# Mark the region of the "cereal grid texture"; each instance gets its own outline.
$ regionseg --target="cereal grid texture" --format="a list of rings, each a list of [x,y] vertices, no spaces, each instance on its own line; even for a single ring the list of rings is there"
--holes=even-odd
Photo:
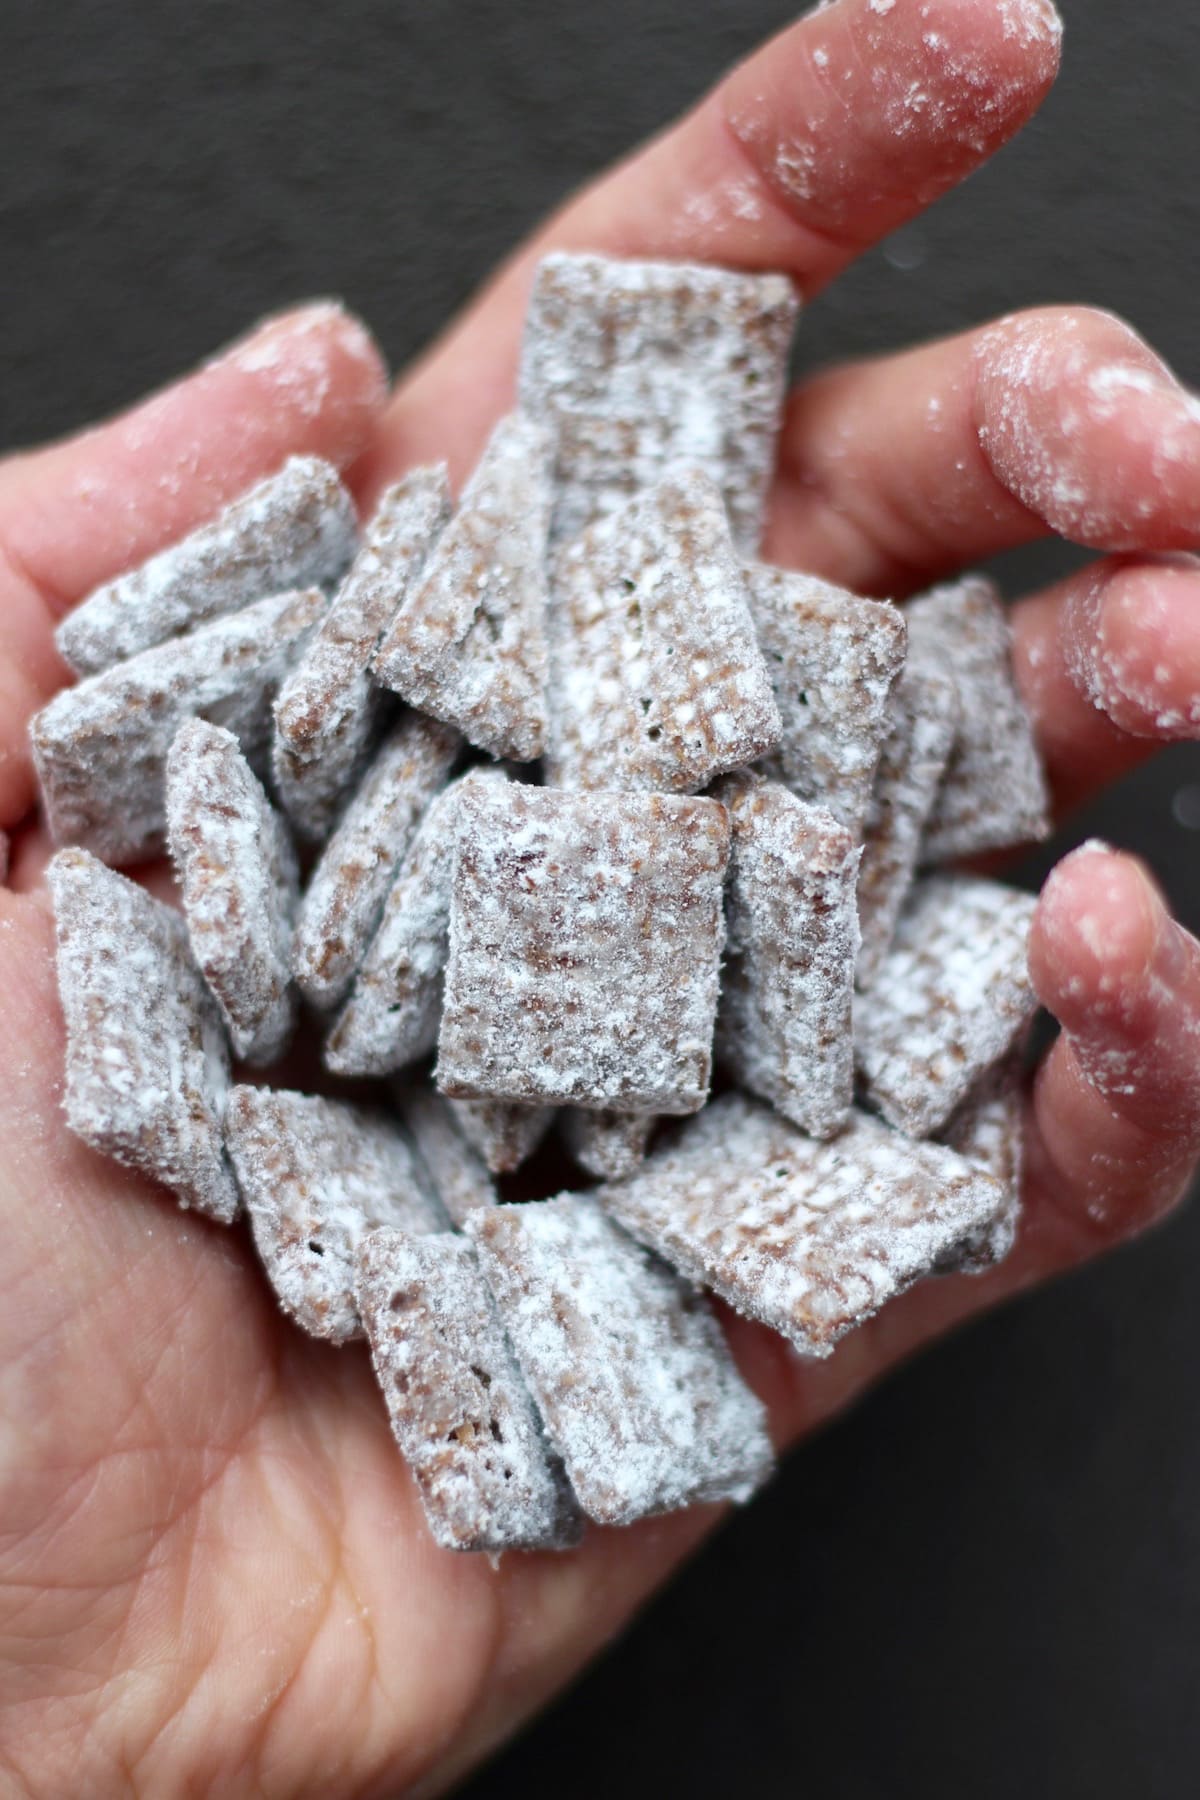
[[[1009,626],[999,594],[989,579],[975,576],[937,589],[909,604],[908,615],[913,622],[927,620],[945,666],[953,668],[960,695],[960,728],[924,834],[922,861],[944,861],[1047,836],[1049,829],[1048,793],[1029,715],[1017,690],[1012,670]]]
[[[56,646],[75,674],[94,674],[155,645],[191,631],[208,620],[288,590],[323,585],[338,578],[353,556],[358,531],[353,502],[332,466],[314,457],[298,457],[234,502],[216,518],[139,567],[100,588],[64,619],[56,631]]]
[[[375,659],[375,676],[415,706],[458,727],[472,745],[522,763],[541,756],[545,733],[547,553],[551,488],[548,442],[542,429],[526,418],[514,414],[500,422],[464,491],[456,513],[387,632]]]
[[[1023,1058],[1019,1048],[993,1069],[988,1071],[959,1105],[939,1136],[941,1141],[998,1181],[1006,1194],[1006,1204],[993,1222],[969,1242],[952,1265],[956,1272],[983,1273],[1005,1258],[1013,1248],[1021,1214],[1021,1183],[1023,1171],[1023,1123],[1024,1103]]]
[[[546,1202],[505,1206],[474,1215],[467,1226],[548,1435],[561,1455],[582,1510],[601,1523],[615,1525],[698,1501],[748,1497],[770,1469],[771,1453],[762,1406],[742,1381],[707,1301],[617,1228],[587,1195],[568,1195]]]
[[[387,737],[310,876],[298,916],[293,955],[294,974],[304,995],[319,1009],[331,1009],[343,998],[375,932],[390,886],[427,806],[447,781],[462,745],[457,733],[443,724],[412,713],[402,718]]]
[[[542,260],[530,297],[521,357],[519,392],[522,405],[552,430],[558,482],[553,535],[567,542],[600,515],[619,509],[632,493],[651,486],[681,461],[703,467],[722,492],[740,551],[752,555],[759,545],[784,393],[789,349],[798,311],[796,293],[787,278],[665,262],[621,261],[590,255],[555,254]]]
[[[195,718],[179,728],[168,756],[166,778],[167,840],[180,882],[192,953],[221,1011],[235,1055],[253,1064],[271,1064],[285,1051],[295,1027],[298,1001],[290,976],[291,935],[299,888],[298,864],[291,839],[229,731]]]
[[[332,1099],[267,1088],[235,1087],[230,1095],[225,1120],[226,1143],[263,1265],[283,1309],[310,1334],[339,1343],[362,1335],[355,1297],[357,1251],[368,1232],[384,1226],[418,1233],[444,1231],[448,1223],[401,1128],[384,1116]]]
[[[904,616],[893,606],[858,598],[817,578],[756,564],[747,571],[749,599],[758,639],[768,666],[781,719],[781,739],[769,767],[802,799],[825,807],[852,832],[861,833],[888,724],[888,699],[905,660],[906,632]]]
[[[56,917],[58,981],[67,1030],[65,1113],[70,1130],[93,1148],[168,1185],[184,1207],[193,1207],[222,1222],[232,1221],[238,1210],[237,1190],[222,1147],[221,1127],[228,1085],[228,1051],[218,1011],[191,959],[185,925],[180,916],[81,849],[66,849],[52,858],[47,877]]]
[[[651,1155],[638,1175],[597,1191],[599,1200],[623,1226],[693,1280],[710,1288],[740,1312],[783,1334],[804,1354],[822,1358],[848,1332],[986,1228],[1006,1203],[1001,1185],[945,1148],[912,1142],[864,1113],[854,1113],[844,1133],[829,1144],[817,1142],[765,1107],[736,1094],[721,1098],[683,1129],[675,1145]]]
[[[400,1096],[400,1116],[409,1134],[432,1191],[455,1226],[461,1226],[472,1211],[497,1204],[498,1197],[487,1166],[460,1126],[453,1104],[429,1089],[415,1089]]]
[[[885,738],[867,816],[864,851],[858,884],[859,921],[862,940],[857,973],[859,984],[867,989],[879,972],[920,859],[923,833],[959,729],[959,692],[945,665],[945,652],[938,644],[929,612],[909,619],[908,658],[890,699],[888,732]]]
[[[319,589],[279,595],[212,621],[188,635],[151,648],[58,694],[31,722],[31,740],[48,822],[55,843],[78,843],[112,866],[144,861],[165,848],[165,763],[176,730],[189,716],[201,716],[232,731],[253,766],[261,767],[268,746],[273,696],[327,605]]]
[[[443,1549],[493,1551],[523,1548],[568,1548],[580,1538],[580,1520],[556,1459],[552,1457],[470,1244],[451,1233],[416,1238],[400,1230],[380,1230],[365,1240],[360,1257],[358,1300],[395,1437],[412,1472],[433,1538]]]
[[[563,786],[688,792],[702,788],[717,775],[753,761],[778,743],[780,723],[767,669],[755,637],[742,570],[734,552],[721,496],[707,475],[686,470],[665,480],[560,552],[552,566],[547,780]]]
[[[462,793],[490,783],[503,783],[506,778],[500,770],[473,770],[435,796],[423,815],[384,902],[378,928],[365,951],[350,993],[329,1034],[325,1054],[326,1067],[339,1074],[375,1075],[402,1068],[429,1053],[436,1046],[441,1012],[443,976],[448,952],[450,901],[458,810]]]
[[[512,785],[471,796],[460,808],[437,1080],[443,1091],[461,1098],[493,1098],[639,1112],[687,1113],[701,1107],[708,1090],[722,932],[721,890],[730,843],[727,813],[713,800],[653,795],[582,795]]]
[[[403,601],[450,515],[449,488],[444,466],[416,469],[384,493],[368,526],[361,547],[305,655],[282,688],[275,705],[274,774],[278,794],[298,834],[309,841],[323,841],[362,772],[394,702],[372,682],[368,669],[379,640]]]
[[[717,1052],[742,1085],[768,1099],[792,1122],[820,1138],[830,1137],[846,1122],[853,1096],[852,1002],[859,940],[856,882],[860,853],[852,834],[825,809],[807,805],[779,784],[746,772],[721,784],[718,794],[730,813],[732,848],[726,894],[728,941],[718,1021]]]
[[[855,1007],[855,1050],[867,1097],[890,1123],[920,1139],[939,1131],[980,1076],[1004,1057],[1033,1018],[1037,1003],[1028,971],[1027,944],[1036,902],[1032,897],[996,883],[968,876],[927,877],[913,889],[875,983]]]

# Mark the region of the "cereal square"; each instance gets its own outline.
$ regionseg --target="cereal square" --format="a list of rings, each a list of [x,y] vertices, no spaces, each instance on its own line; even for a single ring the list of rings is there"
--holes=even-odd
[[[729,818],[717,801],[652,794],[579,794],[511,785],[471,796],[460,808],[437,1081],[450,1096],[684,1114],[702,1106],[708,1092],[722,934],[721,889],[729,848]]]
[[[219,516],[133,570],[98,589],[61,621],[55,639],[63,659],[78,675],[92,675],[219,616],[289,590],[320,586],[337,579],[353,558],[358,523],[352,499],[332,465],[312,456],[290,458],[281,469],[229,505]]]
[[[282,1307],[308,1333],[340,1343],[362,1335],[355,1297],[357,1250],[368,1233],[380,1227],[398,1227],[410,1232],[443,1232],[449,1225],[401,1128],[387,1117],[336,1099],[242,1085],[230,1093],[225,1122],[225,1139],[261,1261]]]
[[[133,882],[108,869],[87,851],[67,848],[52,858],[47,877],[56,916],[58,983],[67,1030],[65,1111],[69,1128],[92,1148],[160,1181],[173,1190],[180,1204],[227,1224],[238,1212],[237,1190],[223,1150],[221,1130],[228,1086],[228,1048],[218,1011],[191,958],[184,920]]]
[[[503,1206],[473,1215],[467,1226],[531,1393],[583,1510],[602,1524],[618,1525],[701,1501],[747,1498],[771,1468],[771,1452],[762,1406],[742,1380],[707,1301],[619,1229],[586,1194],[569,1194],[550,1201]]]
[[[441,1548],[496,1553],[511,1549],[566,1549],[578,1542],[582,1523],[558,1460],[550,1450],[471,1245],[450,1233],[416,1237],[398,1230],[380,1230],[365,1240],[360,1256],[358,1302],[370,1342],[373,1364],[399,1447],[413,1475],[431,1533]]]
[[[707,474],[687,469],[665,479],[564,549],[552,565],[547,780],[568,787],[686,792],[703,788],[717,775],[753,761],[777,744],[781,722],[754,630],[742,568],[734,552],[722,498]]]
[[[384,493],[367,528],[361,548],[305,654],[284,685],[275,704],[274,773],[278,795],[298,834],[310,842],[324,841],[368,761],[395,702],[370,679],[369,666],[381,636],[404,601],[450,515],[449,487],[444,465],[415,469]]]
[[[867,1098],[891,1124],[919,1139],[938,1132],[976,1081],[1009,1052],[1033,1018],[1037,1004],[1027,967],[1027,946],[1035,899],[1003,884],[966,876],[939,875],[923,879],[913,890],[871,990],[859,996],[855,1009],[855,1051]]]
[[[597,1190],[597,1198],[620,1224],[692,1280],[711,1289],[741,1313],[785,1335],[803,1355],[825,1357],[839,1339],[990,1226],[1006,1204],[1002,1186],[946,1148],[911,1141],[863,1112],[853,1112],[845,1131],[828,1143],[817,1142],[769,1108],[732,1093],[716,1101],[628,1180]]]
[[[472,744],[492,754],[522,762],[541,756],[545,732],[547,549],[551,493],[549,446],[544,431],[527,418],[515,413],[500,421],[463,493],[455,516],[437,543],[422,574],[406,596],[374,657],[374,676],[413,705],[456,726]]]
[[[789,350],[798,310],[796,291],[786,278],[677,262],[639,261],[560,253],[545,257],[537,272],[527,314],[519,381],[521,404],[552,430],[558,481],[553,535],[563,543],[683,462],[704,467],[723,494],[740,550],[750,555],[758,549],[784,397]]]

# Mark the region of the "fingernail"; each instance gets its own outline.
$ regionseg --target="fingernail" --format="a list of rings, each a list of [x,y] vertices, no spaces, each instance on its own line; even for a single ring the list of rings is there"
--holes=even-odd
[[[221,348],[210,360],[210,364],[232,365],[248,372],[275,371],[282,365],[284,348],[304,347],[306,340],[336,338],[341,351],[368,366],[386,385],[387,374],[381,351],[365,324],[336,297],[321,297],[264,316],[245,332]]]

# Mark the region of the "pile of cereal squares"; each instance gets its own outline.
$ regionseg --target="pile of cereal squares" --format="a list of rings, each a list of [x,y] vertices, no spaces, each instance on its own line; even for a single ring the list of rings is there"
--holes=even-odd
[[[364,530],[334,469],[299,457],[179,543],[94,593],[59,628],[59,649],[80,679],[37,715],[31,736],[56,853],[50,869],[68,1047],[66,1118],[86,1143],[166,1184],[183,1204],[227,1224],[245,1212],[267,1280],[300,1328],[338,1344],[365,1334],[394,1430],[438,1544],[468,1550],[568,1547],[589,1519],[611,1524],[756,1489],[772,1462],[763,1410],[730,1357],[710,1293],[815,1358],[921,1276],[989,1267],[1011,1247],[1019,1202],[1021,1060],[1035,1005],[1025,962],[1031,898],[945,864],[1046,833],[1046,784],[1012,675],[1005,613],[990,583],[973,577],[896,608],[757,560],[797,302],[785,278],[556,254],[540,265],[529,306],[516,411],[497,426],[456,505],[443,467],[417,468],[382,495]],[[580,1191],[515,1203],[496,1187],[554,1132]],[[167,849],[178,877],[179,910],[115,871]],[[307,1094],[286,1082],[299,1040],[319,1043],[326,1073]]]

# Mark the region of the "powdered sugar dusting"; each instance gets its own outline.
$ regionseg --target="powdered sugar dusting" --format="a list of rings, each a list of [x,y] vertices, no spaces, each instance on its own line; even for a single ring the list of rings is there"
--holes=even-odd
[[[925,879],[914,888],[873,987],[857,1001],[855,1011],[856,1056],[868,1096],[890,1122],[920,1138],[939,1130],[977,1079],[1003,1058],[1032,1019],[1037,1005],[1028,971],[1027,949],[1035,899],[1003,885],[966,876],[941,876]]]
[[[394,1433],[413,1474],[432,1535],[444,1549],[499,1551],[515,1548],[567,1548],[579,1540],[580,1522],[556,1458],[552,1456],[470,1244],[449,1234],[420,1237],[389,1229],[372,1234],[362,1248],[358,1294],[378,1381],[387,1403]]]
[[[330,1070],[346,1075],[380,1074],[403,1067],[427,1054],[436,1046],[441,1009],[443,972],[448,948],[451,885],[459,803],[463,791],[508,779],[501,770],[479,769],[470,772],[435,796],[417,826],[384,902],[378,928],[364,955],[349,997],[326,1042],[325,1059]]]
[[[194,718],[177,732],[167,760],[166,801],[169,846],[181,883],[185,915],[193,953],[228,1027],[235,1054],[253,1064],[270,1064],[284,1052],[295,1028],[298,1000],[289,975],[292,926],[298,899],[299,875],[294,848],[283,824],[245,760],[232,733]]]
[[[327,605],[321,590],[278,595],[212,621],[184,637],[169,640],[60,692],[31,722],[31,741],[49,826],[56,843],[78,842],[114,865],[142,861],[160,852],[165,842],[164,770],[168,749],[180,723],[197,714],[230,729],[253,767],[261,769],[269,742],[272,699]]]
[[[385,1117],[332,1099],[267,1088],[234,1087],[225,1117],[225,1139],[263,1266],[284,1310],[310,1333],[339,1343],[362,1335],[354,1294],[358,1248],[368,1233],[383,1225],[420,1233],[444,1230],[448,1222],[399,1128]]]
[[[856,885],[860,853],[851,834],[825,809],[808,806],[777,784],[745,772],[722,783],[717,794],[730,812],[732,849],[726,897],[729,953],[723,975],[717,1042],[719,1053],[741,1084],[769,1099],[791,1121],[818,1137],[832,1136],[846,1122],[854,1090],[851,1009],[858,944]]]
[[[445,466],[416,469],[382,495],[360,549],[307,653],[285,684],[276,703],[273,767],[280,798],[299,834],[312,841],[324,840],[370,756],[393,704],[370,680],[368,669],[380,638],[404,600],[450,515],[449,487]]]
[[[721,887],[730,846],[726,811],[713,800],[626,794],[580,795],[512,784],[468,797],[460,808],[437,1080],[442,1091],[460,1097],[577,1105],[634,1112],[688,1113],[703,1105],[708,1089],[721,941]]]
[[[857,1111],[841,1135],[825,1145],[805,1135],[777,1114],[739,1095],[727,1095],[689,1122],[675,1144],[654,1153],[632,1179],[600,1189],[597,1198],[631,1232],[691,1278],[713,1289],[738,1311],[779,1331],[805,1355],[826,1357],[836,1342],[990,1223],[1005,1202],[1001,1186],[946,1149],[913,1142]]]
[[[753,761],[778,742],[780,724],[769,676],[755,637],[742,571],[733,551],[722,497],[706,474],[683,470],[594,527],[560,553],[552,573],[547,780],[566,786],[690,791],[706,785],[715,775]]]
[[[541,426],[518,413],[499,422],[462,496],[458,510],[431,553],[428,564],[405,597],[375,657],[374,676],[414,705],[456,726],[477,748],[521,762],[541,756],[545,732],[547,552],[551,499],[549,435]]]
[[[467,1225],[528,1384],[584,1512],[604,1524],[621,1524],[703,1500],[747,1498],[771,1467],[763,1408],[742,1381],[706,1301],[629,1239],[585,1195],[569,1195],[548,1202],[503,1207],[475,1215]]]
[[[54,856],[46,874],[56,914],[59,989],[67,1028],[66,1116],[71,1130],[93,1148],[168,1185],[184,1207],[193,1207],[224,1223],[238,1211],[237,1193],[222,1149],[221,1129],[228,1084],[228,1049],[217,1010],[190,958],[184,921],[129,880],[109,870],[83,849],[68,849]]]
[[[739,549],[752,554],[760,542],[767,486],[774,461],[797,300],[791,283],[779,275],[758,276],[695,264],[617,260],[590,255],[554,254],[541,261],[529,303],[519,378],[521,405],[550,429],[555,445],[557,487],[553,535],[561,543],[656,482],[677,462],[704,467],[723,494]],[[706,203],[752,208],[756,198],[744,189]]]
[[[425,807],[445,783],[461,749],[461,739],[450,727],[415,714],[403,717],[383,743],[313,871],[301,905],[294,941],[294,973],[302,991],[317,1008],[329,1009],[343,998],[377,927],[388,891]]]
[[[314,586],[337,579],[352,559],[357,538],[357,521],[352,500],[333,467],[315,457],[298,457],[225,509],[217,518],[131,572],[98,589],[62,621],[56,633],[56,645],[69,666],[79,674],[92,674],[217,616],[293,588]]]

